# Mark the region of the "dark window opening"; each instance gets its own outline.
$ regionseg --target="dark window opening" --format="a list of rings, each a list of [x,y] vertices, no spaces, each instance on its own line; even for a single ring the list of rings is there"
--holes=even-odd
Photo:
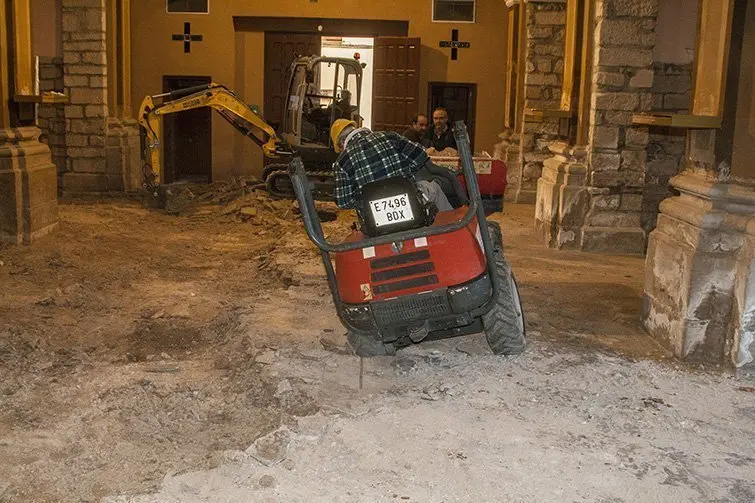
[[[167,13],[209,13],[209,0],[167,0]]]
[[[433,21],[468,22],[475,22],[475,0],[433,0]]]

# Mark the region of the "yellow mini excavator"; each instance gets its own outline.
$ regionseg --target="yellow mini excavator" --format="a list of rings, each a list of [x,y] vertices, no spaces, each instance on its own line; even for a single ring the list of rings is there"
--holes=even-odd
[[[365,65],[357,59],[309,56],[297,58],[291,66],[287,99],[281,124],[277,131],[264,120],[256,109],[245,102],[227,87],[213,83],[145,97],[141,105],[138,117],[142,139],[142,164],[145,187],[157,196],[160,189],[162,173],[161,130],[161,116],[204,107],[212,108],[244,135],[259,145],[267,158],[274,161],[265,167],[262,177],[271,195],[278,197],[296,198],[288,173],[288,164],[293,155],[302,157],[308,177],[314,184],[313,196],[326,201],[334,198],[334,183],[332,166],[336,157],[329,134],[330,125],[338,118],[347,118],[361,124],[359,105],[361,97],[362,71]]]

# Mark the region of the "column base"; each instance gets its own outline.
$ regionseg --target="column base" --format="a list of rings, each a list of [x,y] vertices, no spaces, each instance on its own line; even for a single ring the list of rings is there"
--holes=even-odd
[[[650,235],[646,267],[643,322],[649,333],[682,360],[715,363],[754,368],[755,339],[755,188],[735,184],[714,182],[699,175],[685,173],[672,179],[671,184],[681,195],[664,200],[661,204],[657,227]]]
[[[58,224],[57,191],[57,168],[52,162],[49,147],[39,141],[41,130],[35,127],[20,128],[0,130],[0,242],[16,244],[28,244],[54,230]]]

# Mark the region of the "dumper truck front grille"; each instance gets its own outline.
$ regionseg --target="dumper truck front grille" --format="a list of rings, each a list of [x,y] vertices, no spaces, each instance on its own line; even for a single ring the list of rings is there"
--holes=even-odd
[[[373,314],[378,325],[380,326],[401,324],[448,314],[452,312],[444,288],[443,291],[424,294],[418,294],[390,300],[373,302],[371,305]]]

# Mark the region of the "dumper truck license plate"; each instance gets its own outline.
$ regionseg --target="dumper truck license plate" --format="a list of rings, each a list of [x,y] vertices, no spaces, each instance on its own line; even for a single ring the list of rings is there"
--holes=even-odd
[[[398,195],[371,201],[370,205],[376,226],[379,227],[413,220],[413,213],[408,200],[408,193]]]

